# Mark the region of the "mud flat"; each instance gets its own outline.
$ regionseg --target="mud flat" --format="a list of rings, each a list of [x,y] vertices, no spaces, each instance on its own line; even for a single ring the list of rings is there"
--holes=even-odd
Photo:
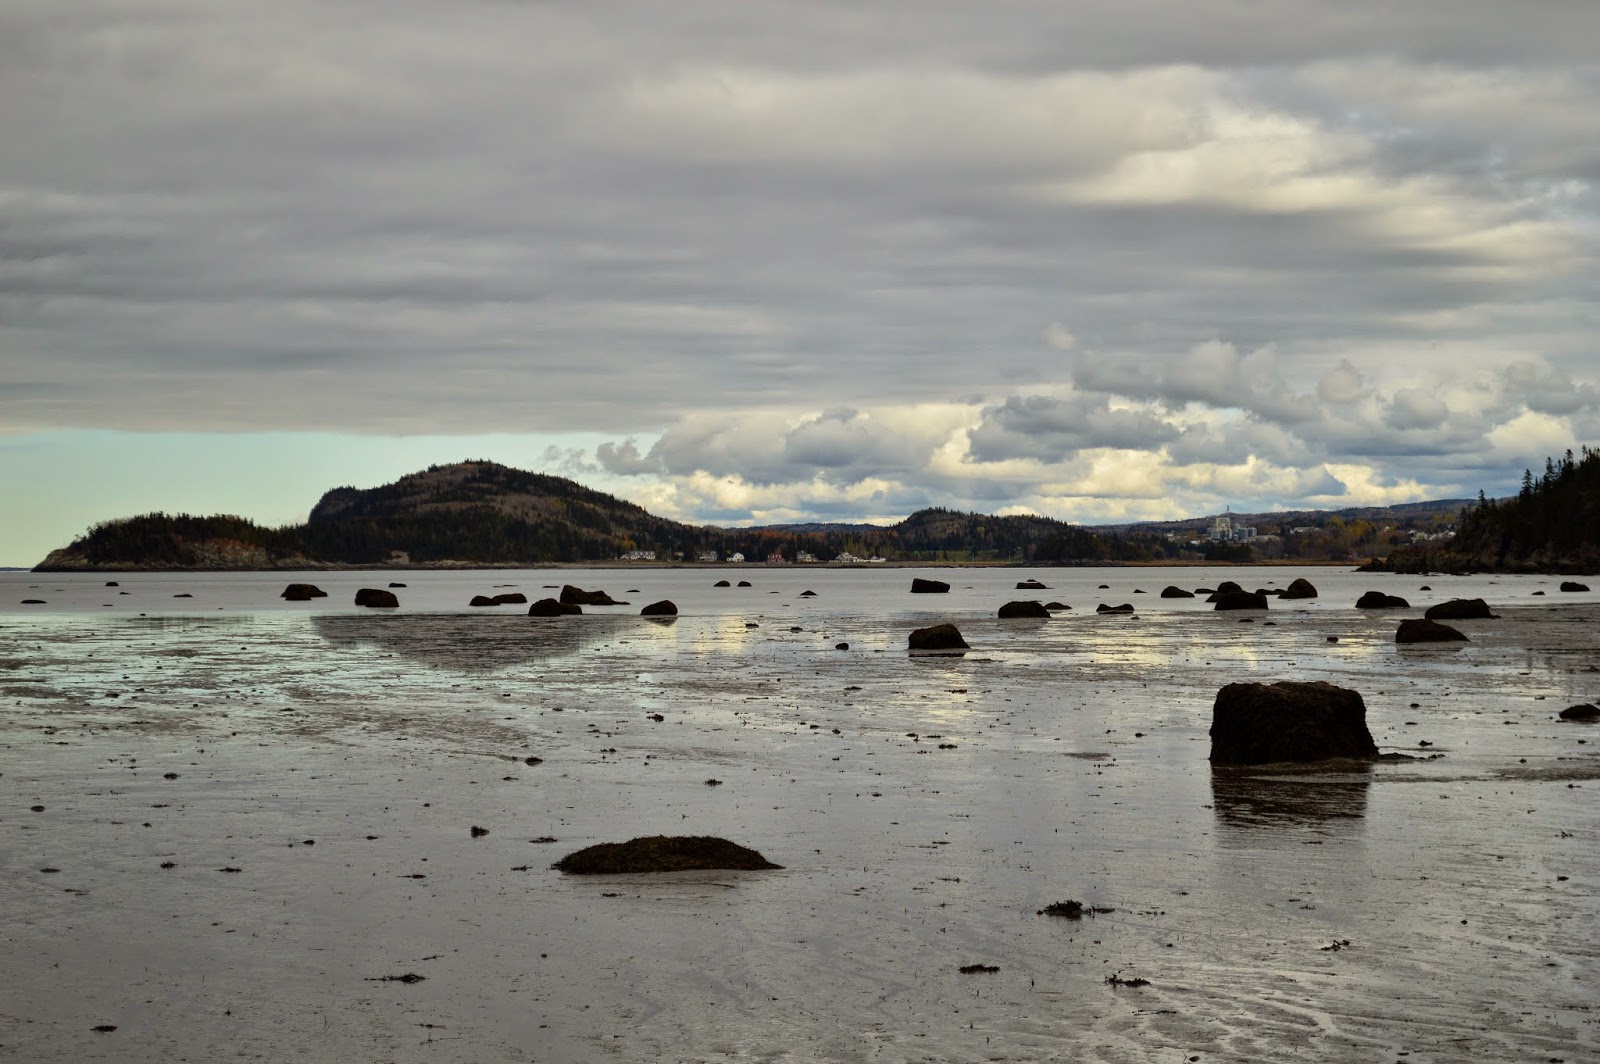
[[[1090,591],[1041,574],[1075,613],[1031,624],[992,617],[1016,571],[927,603],[900,600],[905,573],[871,574],[883,588],[804,578],[814,600],[756,585],[712,606],[707,573],[663,573],[617,584],[685,607],[670,624],[623,613],[543,620],[508,614],[295,612],[237,597],[184,612],[0,614],[0,1058],[33,1061],[305,1060],[504,1061],[670,1060],[1503,1061],[1600,1059],[1600,726],[1559,721],[1561,708],[1600,697],[1600,605],[1528,599],[1533,583],[1491,589],[1498,620],[1460,621],[1471,642],[1445,647],[1395,646],[1396,616],[1364,616],[1320,573],[1318,606],[1278,604],[1254,619],[1143,602],[1135,617],[1096,617]],[[1325,680],[1361,691],[1379,750],[1412,758],[1287,772],[1207,765],[1210,704],[1223,683],[1267,679]],[[781,869],[566,877],[550,863],[584,845],[650,835],[717,835],[757,849]],[[953,619],[973,648],[961,658],[907,655],[908,630]],[[1109,912],[1065,920],[1040,913],[1066,897]],[[169,603],[183,577],[142,587],[143,574],[123,587]],[[475,575],[455,574],[448,601],[464,603]],[[1441,599],[1483,591],[1433,577]],[[1120,602],[1133,578],[1102,573]]]

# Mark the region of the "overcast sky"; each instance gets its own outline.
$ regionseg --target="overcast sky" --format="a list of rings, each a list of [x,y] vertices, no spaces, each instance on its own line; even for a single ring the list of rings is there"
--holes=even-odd
[[[683,520],[895,519],[926,504],[1101,522],[1277,507],[1337,507],[1513,491],[1523,467],[1600,438],[1600,6],[1590,0],[1149,0],[520,2],[516,0],[4,0],[0,24],[0,564],[29,565],[97,520],[155,509],[240,512],[271,524],[302,518],[326,487],[377,484],[429,464],[482,456],[574,477]]]

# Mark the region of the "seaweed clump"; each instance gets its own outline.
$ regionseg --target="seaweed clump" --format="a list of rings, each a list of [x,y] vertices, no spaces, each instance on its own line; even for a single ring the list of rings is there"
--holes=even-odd
[[[624,843],[603,843],[587,847],[564,857],[552,865],[554,869],[573,874],[609,874],[662,872],[692,870],[770,870],[784,867],[769,861],[759,852],[718,837],[700,836],[651,836],[636,838]]]

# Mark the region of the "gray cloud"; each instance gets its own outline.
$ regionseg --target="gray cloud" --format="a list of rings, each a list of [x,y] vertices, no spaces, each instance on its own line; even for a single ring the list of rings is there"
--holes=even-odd
[[[816,513],[865,512],[922,498],[1063,506],[1052,499],[1157,491],[1158,476],[1120,482],[1094,464],[1098,449],[1127,449],[1221,485],[1213,466],[1269,465],[1249,491],[1427,490],[1496,475],[1526,451],[1596,424],[1593,273],[1600,223],[1600,147],[1590,3],[1427,0],[1384,6],[1293,0],[1271,7],[1142,0],[1097,9],[1024,0],[995,9],[948,1],[784,5],[698,0],[670,4],[392,3],[11,0],[0,22],[0,432],[82,427],[152,430],[330,429],[368,433],[595,432],[614,434],[593,465],[636,486],[708,475],[791,491]],[[1035,484],[997,467],[1020,459],[1055,466]],[[1322,464],[1369,468],[1369,478],[1327,473]],[[707,515],[739,507],[704,495]]]

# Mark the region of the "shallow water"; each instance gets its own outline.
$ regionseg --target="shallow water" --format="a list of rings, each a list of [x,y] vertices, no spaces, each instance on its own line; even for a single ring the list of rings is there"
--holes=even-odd
[[[26,1060],[667,1060],[1502,1061],[1599,1059],[1600,728],[1556,721],[1563,706],[1600,697],[1600,596],[1562,594],[1548,577],[1427,578],[1280,569],[938,570],[951,595],[909,596],[907,570],[746,569],[262,574],[0,574],[0,986],[0,1058]],[[1207,730],[1216,688],[1238,679],[1323,679],[1362,691],[1379,747],[1425,759],[1286,775],[1209,768]],[[783,872],[575,878],[548,864],[581,845],[654,833],[724,835],[761,849]],[[632,601],[578,618],[531,620],[520,607],[468,610],[470,595],[574,583]],[[1473,641],[1457,648],[1395,646],[1395,620],[1456,596],[1489,598],[1501,619],[1458,623]],[[1163,586],[1283,586],[1303,574],[1322,596],[1242,616],[1156,595]],[[907,656],[909,628],[954,619],[975,649],[961,658]],[[1074,611],[1046,622],[998,622],[998,603],[1025,596],[1067,601]],[[354,589],[404,581],[399,612],[356,611]],[[1360,613],[1351,605],[1369,587],[1407,596],[1414,609]],[[1037,914],[1065,897],[1116,909],[1078,922]],[[317,603],[279,603],[282,584],[303,577],[331,592]],[[667,596],[684,611],[670,624],[638,618],[637,607]],[[1095,617],[1099,601],[1139,605],[1135,617]],[[1051,590],[1012,591],[1027,576]],[[719,576],[756,586],[715,590]]]

